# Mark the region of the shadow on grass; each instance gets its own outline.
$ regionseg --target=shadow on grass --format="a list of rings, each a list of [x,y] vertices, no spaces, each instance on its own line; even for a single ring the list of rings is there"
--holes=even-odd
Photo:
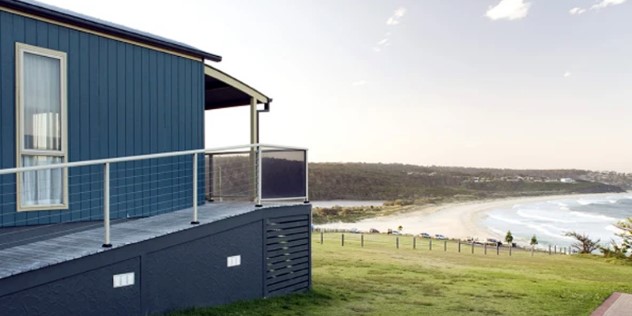
[[[202,315],[206,316],[215,315],[241,315],[245,316],[250,315],[303,315],[307,307],[328,306],[333,299],[330,293],[322,290],[311,290],[309,292],[278,297],[248,301],[241,301],[226,305],[216,307],[188,309],[171,313],[166,315],[173,316],[185,316]]]

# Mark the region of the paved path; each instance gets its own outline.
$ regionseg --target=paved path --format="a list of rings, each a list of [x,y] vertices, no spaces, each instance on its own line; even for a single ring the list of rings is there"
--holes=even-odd
[[[598,308],[590,316],[627,316],[632,315],[632,294],[630,294],[615,292]]]

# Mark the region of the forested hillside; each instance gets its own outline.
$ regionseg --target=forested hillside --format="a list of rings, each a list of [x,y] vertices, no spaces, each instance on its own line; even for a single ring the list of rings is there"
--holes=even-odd
[[[336,163],[310,163],[310,199],[315,200],[348,199],[365,200],[383,200],[406,199],[413,200],[442,199],[450,197],[469,199],[512,196],[582,193],[622,192],[629,187],[632,182],[632,175],[614,173],[610,178],[607,173],[599,173],[583,170],[530,170],[488,169],[453,167],[420,166],[399,164]],[[618,179],[616,185],[606,184],[609,179]],[[599,183],[593,179],[600,179]]]

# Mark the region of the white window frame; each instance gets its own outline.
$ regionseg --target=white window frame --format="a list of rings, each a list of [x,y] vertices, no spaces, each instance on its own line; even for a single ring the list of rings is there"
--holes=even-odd
[[[67,54],[63,52],[26,44],[22,43],[16,43],[16,72],[15,80],[16,94],[16,164],[18,168],[23,166],[22,160],[23,156],[53,156],[62,158],[62,163],[67,162],[67,148],[68,144],[67,139]],[[61,151],[24,149],[24,89],[23,62],[25,53],[43,56],[59,60],[60,62],[60,85],[61,111],[60,115],[61,141]],[[68,178],[67,168],[62,169],[62,204],[52,204],[22,205],[22,173],[16,174],[16,199],[17,211],[64,210],[68,209]]]

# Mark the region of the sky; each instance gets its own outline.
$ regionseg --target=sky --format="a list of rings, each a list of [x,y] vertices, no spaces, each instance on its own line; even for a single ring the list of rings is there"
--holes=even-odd
[[[632,172],[632,0],[429,0],[401,1],[351,0],[285,0],[251,1],[233,0],[129,1],[43,0],[50,4],[183,42],[224,57],[221,63],[208,63],[238,78],[273,98],[271,112],[261,114],[261,143],[308,147],[310,162],[372,162],[451,166],[554,169],[571,168]],[[249,143],[249,116],[247,107],[206,112],[206,148]]]

